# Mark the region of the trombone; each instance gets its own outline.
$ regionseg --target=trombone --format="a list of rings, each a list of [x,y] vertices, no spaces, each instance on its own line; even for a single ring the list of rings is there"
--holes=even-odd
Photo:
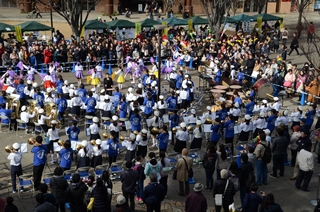
[[[27,140],[28,144],[33,145],[36,143],[36,139],[34,138],[30,138]]]

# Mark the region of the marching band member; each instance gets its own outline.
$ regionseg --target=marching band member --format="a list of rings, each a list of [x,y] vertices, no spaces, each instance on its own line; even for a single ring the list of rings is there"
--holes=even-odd
[[[176,113],[179,111],[175,110],[173,111],[173,115],[171,115],[169,119],[170,121],[170,128],[172,132],[173,128],[177,127],[178,126],[180,121],[180,116]],[[174,135],[172,135],[171,141],[171,145],[174,145]]]
[[[168,146],[169,136],[168,132],[167,127],[166,125],[163,125],[161,129],[160,128],[159,133],[156,138],[158,140],[159,154],[161,151],[166,152]]]
[[[119,87],[117,87],[116,86],[115,91],[113,94],[114,99],[113,103],[115,108],[118,108],[119,103],[122,98],[122,96],[123,96],[121,92],[119,92]]]
[[[74,98],[73,96],[71,100],[72,114],[78,115],[76,116],[80,117],[80,113],[82,104],[83,104],[81,99],[78,94],[78,92],[76,89],[74,92]]]
[[[253,129],[253,124],[251,120],[251,116],[248,114],[246,114],[244,118],[244,119],[240,125],[240,134],[238,140],[244,142],[250,141],[249,140],[249,135],[251,131],[252,133]]]
[[[301,110],[303,110],[302,106],[299,106],[296,111],[295,108],[291,114],[292,122],[292,124],[291,128],[292,130],[294,126],[299,125],[300,127],[300,119],[302,116],[303,111]]]
[[[59,93],[61,94],[58,94],[58,97],[60,98],[57,99],[56,104],[58,106],[58,110],[60,121],[61,119],[61,124],[64,125],[64,114],[67,109],[68,104],[66,99],[63,94]]]
[[[165,113],[166,115],[166,109],[168,108],[167,104],[164,100],[164,96],[162,95],[160,95],[159,98],[159,100],[157,104],[158,106],[158,108],[160,112],[160,117],[162,117]]]
[[[54,160],[54,147],[53,143],[56,142],[58,142],[59,138],[59,130],[60,129],[56,128],[57,123],[58,124],[56,120],[52,120],[51,123],[52,127],[48,129],[47,135],[49,138],[50,144],[49,142],[48,148],[48,152],[51,156],[51,163],[54,164],[58,161],[56,160]]]
[[[239,92],[234,92],[234,104],[237,103],[239,104],[239,107],[243,106],[242,105],[242,101],[238,93]]]
[[[55,88],[56,86],[56,85],[51,75],[50,76],[50,72],[47,72],[47,74],[43,79],[44,84],[44,88]]]
[[[126,95],[126,101],[128,101],[128,100],[133,98],[134,94],[133,93],[133,88],[131,87],[128,88],[128,93]]]
[[[189,75],[187,73],[186,75],[185,73],[184,78],[182,82],[182,87],[185,85],[187,85]]]
[[[173,112],[177,107],[177,97],[175,96],[175,92],[173,92],[175,91],[171,92],[171,96],[167,98],[166,102],[167,104],[168,110],[169,112]]]
[[[98,93],[97,92],[97,88],[92,88],[91,91],[93,94],[92,96],[95,100],[96,98],[97,103],[98,102],[100,101],[100,97]]]
[[[144,112],[147,120],[152,114],[153,108],[153,107],[155,103],[154,102],[153,98],[151,98],[151,93],[149,92],[148,91],[147,96],[144,100],[144,101],[143,105],[145,106]]]
[[[79,158],[79,162],[77,166],[77,168],[86,167],[90,166],[90,160],[89,156],[91,155],[91,150],[89,146],[88,147],[88,143],[87,140],[83,140],[81,143],[81,147],[83,147],[79,150],[78,154]]]
[[[189,94],[189,92],[187,90],[187,85],[183,85],[182,87],[183,89],[180,93],[180,97],[182,101],[180,108],[183,109],[187,109],[189,104],[188,100]]]
[[[174,147],[174,151],[178,153],[179,154],[181,154],[182,150],[182,149],[186,148],[186,144],[189,136],[187,131],[186,124],[187,123],[184,122],[180,123],[180,128],[176,134],[176,142]]]
[[[62,92],[64,96],[64,98],[69,99],[70,99],[70,89],[69,82],[66,80],[65,80],[62,87]]]
[[[249,95],[248,98],[254,99],[255,97],[255,88],[253,87],[251,87],[251,90]]]
[[[175,82],[176,80],[175,88],[176,90],[180,90],[182,86],[183,78],[183,72],[181,71],[179,71],[179,74],[177,76]]]
[[[137,156],[141,156],[141,157],[145,158],[145,157],[147,153],[147,147],[149,139],[148,132],[146,129],[142,129],[140,133],[140,135],[139,133],[136,137],[137,146],[138,144]]]
[[[119,138],[115,137],[115,132],[113,131],[110,132],[110,137],[108,141],[109,148],[108,149],[109,163],[109,167],[111,167],[111,165],[114,161],[115,163],[118,155],[118,152],[120,145],[118,141],[118,139]]]
[[[26,96],[24,92],[26,86],[24,84],[24,80],[22,79],[20,79],[19,84],[17,87],[17,94],[19,94],[20,105],[26,105]]]
[[[214,143],[215,147],[219,141],[221,136],[221,132],[222,128],[221,121],[219,118],[216,118],[212,123],[211,129],[212,131],[210,140],[213,145]]]
[[[72,98],[74,95],[75,89],[74,88],[74,84],[70,84],[69,89],[69,96],[72,100]]]
[[[197,149],[197,148],[201,149],[202,144],[203,130],[202,124],[201,120],[197,120],[196,122],[196,126],[194,130],[193,131],[193,139],[191,143],[190,149]]]
[[[41,181],[42,175],[47,158],[46,157],[46,153],[48,152],[48,148],[47,145],[43,145],[42,142],[43,142],[43,138],[41,136],[37,136],[35,139],[36,142],[30,152],[34,154],[33,161],[33,178],[34,186],[35,190],[39,190],[39,186],[41,185]]]
[[[45,95],[45,100],[44,101],[48,103],[55,103],[55,99],[52,93],[52,88],[47,88],[46,92],[47,90],[47,95]]]
[[[105,95],[104,100],[104,102],[102,106],[102,117],[107,117],[111,118],[112,115],[111,112],[113,109],[113,104],[110,100],[110,99],[109,95]]]
[[[180,90],[177,90],[176,93],[177,102],[176,107],[177,109],[181,109],[182,99],[180,95]]]
[[[253,136],[253,138],[257,137],[259,131],[263,130],[265,128],[266,122],[265,117],[265,113],[262,111],[261,110],[259,117],[256,117],[254,121],[253,122],[253,127],[255,128]]]
[[[128,109],[126,100],[124,96],[121,98],[120,107],[119,105],[119,110],[120,118],[126,118],[127,114],[127,109]]]
[[[130,118],[132,113],[133,115],[133,112],[137,109],[139,112],[140,110],[140,105],[138,101],[138,97],[137,96],[133,96],[132,99],[132,100],[129,105],[129,116]]]
[[[267,113],[269,109],[268,105],[268,101],[264,99],[263,101],[262,99],[262,104],[261,106],[257,105],[254,106],[253,112],[260,112]]]
[[[1,123],[6,124],[11,124],[9,125],[10,129],[11,132],[12,128],[13,126],[15,131],[17,130],[17,124],[16,119],[11,119],[11,115],[13,111],[15,114],[15,111],[8,109],[7,110],[8,105],[7,104],[9,103],[3,103],[2,105],[1,103],[0,114],[2,116],[8,117],[6,118],[1,118]]]
[[[158,94],[158,89],[156,80],[155,82],[154,80],[151,84],[151,91],[152,97],[154,101],[155,102],[156,102]]]
[[[77,121],[73,121],[72,123],[72,127],[71,125],[67,130],[66,134],[68,135],[70,141],[76,141],[80,140],[78,138],[80,132],[80,128],[78,127],[77,126],[78,122]]]
[[[119,138],[120,123],[118,121],[118,116],[114,115],[113,117],[112,115],[112,121],[109,126],[109,130],[110,132],[112,131],[114,132],[114,136],[117,138]]]
[[[270,130],[270,134],[272,134],[272,133],[275,128],[275,124],[277,117],[277,111],[274,109],[270,109],[272,110],[268,113],[272,113],[270,115],[266,120],[267,123],[267,127],[266,128]]]
[[[48,116],[44,115],[44,109],[40,108],[38,112],[38,124],[40,124],[40,125],[43,130],[43,131],[47,133],[49,128],[47,124],[46,125],[46,120],[50,120],[51,119],[52,113],[50,113],[50,116]]]
[[[168,84],[170,84],[170,88],[174,90],[176,89],[176,79],[178,75],[177,74],[175,66],[174,68],[173,66],[172,71],[169,76],[170,83]]]
[[[163,122],[162,118],[158,117],[160,116],[160,112],[157,110],[155,111],[154,112],[154,116],[151,121],[150,124],[151,122],[151,127],[153,127],[158,128],[158,129],[162,127],[163,123]]]
[[[95,98],[93,98],[93,94],[92,91],[89,91],[88,94],[88,99],[87,97],[85,101],[84,102],[84,103],[87,107],[86,110],[86,114],[90,116],[95,116],[96,110],[95,108],[97,104],[97,102]]]
[[[63,93],[62,87],[64,86],[64,81],[61,75],[60,76],[59,74],[58,79],[56,83],[57,89],[56,88],[57,93]]]
[[[97,99],[99,100],[96,100],[102,103],[104,102],[104,100],[106,93],[105,89],[101,89],[99,93],[100,94],[96,94],[98,95]]]
[[[20,148],[20,144],[18,143],[14,143],[12,146],[12,152],[8,155],[7,159],[10,160],[10,167],[12,186],[12,193],[16,193],[17,192],[16,185],[16,177],[20,178],[19,177],[21,174],[22,176],[22,168],[21,164],[22,158],[22,154],[19,150]],[[22,192],[23,191],[23,187],[21,187]]]
[[[234,133],[235,121],[233,115],[230,114],[226,119],[226,122],[224,123],[225,133],[225,143],[227,144],[231,144],[231,154],[234,155],[233,141],[234,137]]]
[[[311,110],[307,109],[305,116],[306,116],[306,123],[304,124],[308,125],[309,129],[311,129],[311,127],[314,121],[314,118],[316,114],[316,105],[313,105],[311,108]]]
[[[73,149],[71,148],[71,144],[70,140],[66,140],[63,145],[61,150],[59,152],[59,156],[61,159],[59,166],[65,171],[70,169],[72,165],[73,153]]]
[[[84,84],[80,84],[80,85],[77,91],[78,91],[78,94],[79,96],[82,100],[84,103],[86,101],[88,92],[87,91],[85,88]]]
[[[253,115],[253,111],[255,106],[255,103],[253,98],[248,98],[248,102],[245,106],[246,112],[246,114],[251,115]]]
[[[275,125],[278,126],[282,123],[286,125],[287,127],[290,121],[290,118],[288,116],[289,113],[288,110],[284,110],[283,112],[280,112],[278,117],[277,117]]]
[[[125,157],[127,162],[131,162],[135,157],[136,147],[136,138],[135,134],[131,133],[127,139],[122,142],[122,146],[125,146],[127,149],[126,155]]]
[[[27,107],[25,105],[21,107],[20,119],[29,127],[32,127],[32,131],[34,131],[35,127],[35,124],[32,122],[30,122],[30,119],[35,117],[36,113],[36,111],[33,111],[32,114],[29,114],[29,112],[26,112]]]
[[[78,82],[78,86],[82,85],[81,84],[81,81],[84,76],[83,75],[83,66],[79,63],[81,62],[77,62],[77,64],[76,64],[74,69],[75,71],[75,77],[77,78]]]
[[[195,109],[191,109],[191,115],[187,117],[188,122],[187,123],[192,126],[196,126],[196,122],[198,119],[198,117],[196,115],[196,110]]]
[[[132,130],[131,128],[132,132],[136,131],[140,132],[142,127],[141,123],[142,119],[139,113],[139,110],[137,108],[133,111],[135,112],[130,116],[130,120],[132,128]]]
[[[239,104],[237,101],[234,105],[234,106],[230,111],[229,113],[233,115],[235,121],[237,121],[239,117],[241,114],[241,110],[239,108]]]
[[[25,98],[28,100],[28,99],[32,99],[31,92],[33,88],[32,87],[32,82],[33,81],[29,80],[27,81],[27,85],[24,89]]]
[[[90,130],[90,140],[102,139],[101,138],[99,132],[100,134],[100,127],[99,118],[97,117],[93,117],[92,122],[93,120],[93,124],[91,124],[89,128]]]
[[[97,167],[95,166],[102,165],[102,156],[103,150],[101,146],[102,141],[100,139],[96,139],[95,142],[95,144],[92,149],[92,156],[91,165],[94,169],[95,168]]]
[[[36,90],[36,91],[33,96],[33,99],[37,101],[37,103],[40,107],[44,107],[44,104],[45,96],[41,91],[39,87],[38,87],[34,89]]]
[[[216,111],[216,117],[217,117],[221,120],[225,120],[227,118],[228,114],[225,103],[222,103],[221,106],[221,111],[220,109],[217,113]]]
[[[279,98],[278,97],[274,97],[273,100],[274,100],[274,104],[269,108],[274,109],[277,111],[275,112],[279,112],[281,108],[281,103],[279,102]]]

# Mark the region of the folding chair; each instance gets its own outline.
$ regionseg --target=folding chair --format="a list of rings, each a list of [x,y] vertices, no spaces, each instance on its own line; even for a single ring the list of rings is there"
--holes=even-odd
[[[169,153],[168,155],[168,159],[169,159],[172,166],[175,167],[176,163],[178,162],[177,157],[178,153]]]
[[[123,161],[120,161],[112,163],[110,169],[109,169],[110,171],[114,176],[111,177],[111,179],[119,179],[120,177],[120,175],[123,171],[122,166],[121,168],[122,162]]]
[[[43,129],[39,123],[35,122],[34,121],[35,127],[35,133],[36,133],[40,134],[44,132]]]
[[[11,132],[10,131],[10,127],[11,123],[10,118],[6,117],[8,116],[0,115],[0,120],[1,118],[0,125],[0,132],[2,133],[5,131],[2,131],[2,127],[5,126],[9,127],[8,128],[8,129],[5,133]],[[4,121],[7,122],[9,123],[4,123]]]
[[[73,173],[75,173],[76,170],[67,170],[65,171],[64,171],[63,175],[64,177],[68,182],[71,181]]]
[[[103,172],[103,171],[108,170],[108,164],[103,164],[105,165],[100,165],[96,166],[95,171],[94,169],[95,179],[96,179],[100,177],[101,177],[101,176]]]
[[[34,195],[34,186],[32,178],[33,175],[31,174],[23,174],[25,175],[21,175],[19,176],[18,191],[18,197],[21,199],[28,197],[33,197]],[[23,189],[26,189],[26,187],[30,187],[30,192],[32,192],[31,196],[26,196],[22,197],[21,194]]]
[[[54,175],[54,173],[47,173],[43,175],[43,182],[48,185],[49,183],[50,185],[50,180]]]
[[[24,136],[27,134],[26,130],[27,132],[27,127],[26,122],[25,124],[22,120],[18,119],[16,120],[17,122],[17,127],[16,136],[22,137],[26,137]],[[24,131],[24,135],[19,135],[19,130],[23,130]]]
[[[93,122],[92,118],[93,120],[93,116],[86,115],[85,118],[85,125],[86,129],[88,126],[86,125],[91,125]]]
[[[89,171],[90,167],[88,166],[86,167],[81,167],[77,169],[77,171],[80,176],[80,177],[85,179],[89,177]]]
[[[108,117],[101,117],[101,129],[103,130],[107,130],[107,134],[109,130],[108,126],[109,128],[111,121],[110,123],[110,118]]]

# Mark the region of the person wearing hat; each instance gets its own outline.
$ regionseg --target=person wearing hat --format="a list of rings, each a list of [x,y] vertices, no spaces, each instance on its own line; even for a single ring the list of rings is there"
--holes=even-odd
[[[96,109],[95,108],[97,104],[97,102],[95,98],[93,98],[93,94],[92,91],[89,91],[88,93],[88,97],[84,102],[84,103],[87,107],[86,110],[86,114],[90,116],[95,116],[96,112]],[[79,94],[79,91],[78,92]]]
[[[48,88],[46,89],[45,100],[43,100],[47,103],[53,103],[57,102],[55,100],[55,96],[53,95],[53,91],[55,91],[51,88]]]
[[[137,109],[138,109],[138,111],[140,110],[140,106],[138,101],[138,97],[134,95],[133,97],[132,95],[132,101],[127,103],[129,103],[129,116],[130,118],[132,113],[133,115],[134,110]]]
[[[113,85],[113,81],[109,74],[110,73],[106,73],[105,77],[103,81],[104,88],[107,93],[107,94],[111,96],[112,94],[112,90],[111,90]]]
[[[72,110],[71,108],[72,114],[78,115],[76,116],[80,117],[81,107],[83,103],[81,98],[79,97],[77,89],[75,92],[74,90],[74,95],[71,100],[71,103],[70,103]]]
[[[99,132],[100,134],[100,127],[99,118],[97,117],[93,117],[93,120],[92,118],[93,123],[89,126],[90,134],[90,140],[102,139],[101,138]]]
[[[239,107],[240,106],[238,102],[236,102],[233,106],[233,108],[231,108],[229,114],[232,114],[234,118],[235,121],[238,121],[239,116],[241,115],[241,111]]]
[[[160,95],[159,98],[159,100],[157,104],[158,106],[158,108],[160,112],[160,117],[162,118],[163,115],[166,114],[166,111],[168,108],[167,102],[164,100],[164,96],[162,95]]]
[[[194,192],[189,193],[185,201],[185,211],[188,212],[200,211],[202,212],[207,211],[207,202],[206,198],[202,193],[202,191],[204,187],[204,185],[200,183],[196,183],[193,188]]]
[[[72,164],[73,154],[73,149],[71,147],[71,142],[70,140],[66,140],[63,145],[61,151],[60,149],[59,153],[58,153],[61,160],[59,165],[64,171],[69,170],[70,170]]]
[[[254,98],[248,98],[248,103],[244,106],[246,110],[246,114],[251,115],[253,115],[253,111],[255,106]]]
[[[111,118],[112,116],[112,112],[114,109],[113,103],[110,101],[110,97],[109,95],[105,95],[104,98],[104,102],[103,102],[101,107],[102,111],[101,110],[102,114],[102,117],[107,117]]]
[[[182,87],[183,89],[180,93],[180,97],[182,101],[180,107],[182,109],[187,109],[190,103],[189,101],[188,103],[189,94],[187,85],[183,85]]]
[[[32,131],[36,130],[35,129],[35,124],[32,122],[30,122],[30,119],[34,118],[36,114],[36,110],[32,111],[32,114],[29,114],[28,110],[27,112],[27,108],[25,105],[21,107],[20,119],[27,125],[27,126],[32,128]]]
[[[88,142],[87,140],[83,140],[80,145],[81,148],[78,153],[79,161],[77,165],[77,168],[90,166],[90,156],[92,155],[91,153],[92,149],[89,147]]]
[[[264,112],[260,112],[259,117],[255,117],[255,120],[253,122],[253,127],[255,127],[254,133],[253,134],[253,138],[257,137],[259,131],[263,130],[265,128],[266,122],[265,118],[265,114]]]
[[[270,136],[275,128],[275,125],[277,117],[277,111],[274,109],[270,109],[272,110],[268,113],[270,114],[268,118],[266,119],[267,125],[267,127],[266,128],[270,130]]]
[[[119,138],[120,123],[118,121],[119,117],[115,115],[113,115],[112,118],[112,120],[109,126],[109,130],[110,132],[113,131],[115,133],[115,137],[118,138]]]
[[[64,96],[63,94],[59,93],[58,96],[58,100],[57,98],[56,104],[58,107],[58,118],[61,122],[62,125],[64,125],[64,114],[67,109],[68,105],[67,100]]]
[[[51,163],[54,164],[58,161],[56,160],[54,160],[54,152],[53,143],[58,141],[60,139],[59,134],[59,129],[55,126],[59,123],[55,120],[52,120],[51,123],[51,128],[48,129],[47,135],[49,138],[50,144],[49,142],[48,149],[48,153],[50,153],[51,157]]]
[[[186,126],[187,126],[185,122],[181,122],[183,123],[180,123],[180,128],[176,134],[176,142],[174,147],[174,151],[180,154],[183,148],[186,148],[186,143],[189,137]]]
[[[196,123],[196,125],[194,129],[192,134],[194,135],[192,137],[191,135],[192,141],[190,147],[190,149],[195,149],[200,148],[201,150],[202,143],[203,133],[203,129],[201,120],[197,120]]]
[[[38,124],[40,124],[40,125],[43,130],[43,131],[47,133],[49,128],[47,124],[47,120],[50,120],[53,114],[54,113],[50,113],[50,116],[47,116],[43,113],[45,113],[44,109],[40,108],[38,111]]]
[[[140,133],[136,136],[136,140],[138,147],[137,154],[135,155],[140,156],[144,159],[147,153],[147,147],[149,139],[148,131],[146,129],[142,129]]]
[[[159,152],[163,151],[166,152],[168,146],[169,140],[169,136],[168,132],[167,125],[163,125],[161,129],[160,127],[159,133],[156,137],[158,141],[159,148]],[[153,135],[152,136],[153,138]]]
[[[46,75],[43,79],[42,81],[44,82],[44,87],[45,89],[50,88],[56,88],[56,84],[55,84],[54,80],[49,71],[47,71]]]
[[[95,141],[95,145],[92,148],[91,155],[92,153],[91,163],[91,167],[95,168],[99,165],[102,165],[102,156],[103,150],[101,146],[102,141],[100,139],[96,139]]]
[[[186,116],[186,120],[188,120],[188,124],[191,126],[196,126],[196,122],[198,119],[197,114],[196,116],[196,111],[195,109],[191,109],[191,115],[187,117]]]
[[[43,145],[42,142],[43,142],[43,138],[41,136],[37,136],[35,139],[36,142],[30,152],[34,154],[33,161],[33,178],[34,186],[35,190],[37,190],[41,183],[40,184],[42,176],[42,175],[47,159],[46,155],[48,151],[48,149],[47,145]]]
[[[27,85],[28,86],[24,87],[25,98],[26,100],[31,99],[32,99],[32,94],[34,93],[33,91],[32,82],[31,80],[27,80]]]
[[[172,90],[175,90],[176,88],[176,79],[178,75],[177,74],[175,66],[174,68],[173,66],[172,71],[169,76],[169,85]]]
[[[161,211],[161,202],[164,200],[165,196],[165,190],[163,186],[157,182],[157,176],[155,173],[151,173],[153,174],[150,174],[150,184],[148,184],[145,188],[143,192],[142,199],[145,204],[146,204],[147,210],[148,211],[154,211],[158,212]]]
[[[280,111],[281,107],[281,103],[279,102],[279,98],[278,97],[274,97],[273,99],[274,101],[273,106],[272,104],[271,109],[275,109],[278,113]]]
[[[251,120],[251,116],[247,114],[246,114],[240,125],[240,134],[238,140],[241,142],[245,142],[249,141],[249,136],[250,132],[254,131],[253,130],[253,124]]]
[[[122,146],[126,147],[127,148],[126,157],[125,155],[126,161],[132,161],[135,157],[137,143],[136,142],[136,137],[134,133],[130,133],[129,137],[128,137],[122,142]]]
[[[74,95],[75,89],[74,84],[70,84],[69,89],[69,96],[71,99]]]
[[[299,125],[300,127],[300,119],[302,116],[303,110],[302,106],[299,106],[297,109],[293,109],[293,110],[290,116],[291,116],[292,120],[292,124],[291,128],[292,130],[294,126]]]
[[[69,82],[66,80],[65,79],[62,87],[62,91],[64,98],[68,99],[69,101],[70,97],[70,89]],[[58,77],[61,76],[60,74]]]
[[[144,111],[146,118],[146,119],[150,119],[148,118],[152,115],[153,109],[153,105],[154,107],[155,103],[151,95],[152,94],[148,92],[147,95],[147,96],[144,100],[143,106],[144,104],[145,108]]]
[[[14,143],[12,146],[12,150],[10,154],[8,155],[7,159],[10,160],[10,167],[12,186],[12,193],[16,193],[17,192],[16,185],[16,177],[22,175],[22,167],[21,163],[22,159],[22,154],[20,150],[20,144],[18,143]],[[23,188],[20,189],[23,190]]]
[[[121,193],[119,196],[118,194],[116,201],[116,205],[114,207],[113,212],[117,212],[121,211],[126,212],[127,210],[127,212],[131,210],[127,203],[126,204],[126,199]]]

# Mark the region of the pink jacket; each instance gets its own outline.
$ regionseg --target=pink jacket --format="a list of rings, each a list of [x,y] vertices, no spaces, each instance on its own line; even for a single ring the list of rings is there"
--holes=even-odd
[[[287,81],[294,82],[296,78],[294,74],[287,73],[285,76],[285,81]]]

